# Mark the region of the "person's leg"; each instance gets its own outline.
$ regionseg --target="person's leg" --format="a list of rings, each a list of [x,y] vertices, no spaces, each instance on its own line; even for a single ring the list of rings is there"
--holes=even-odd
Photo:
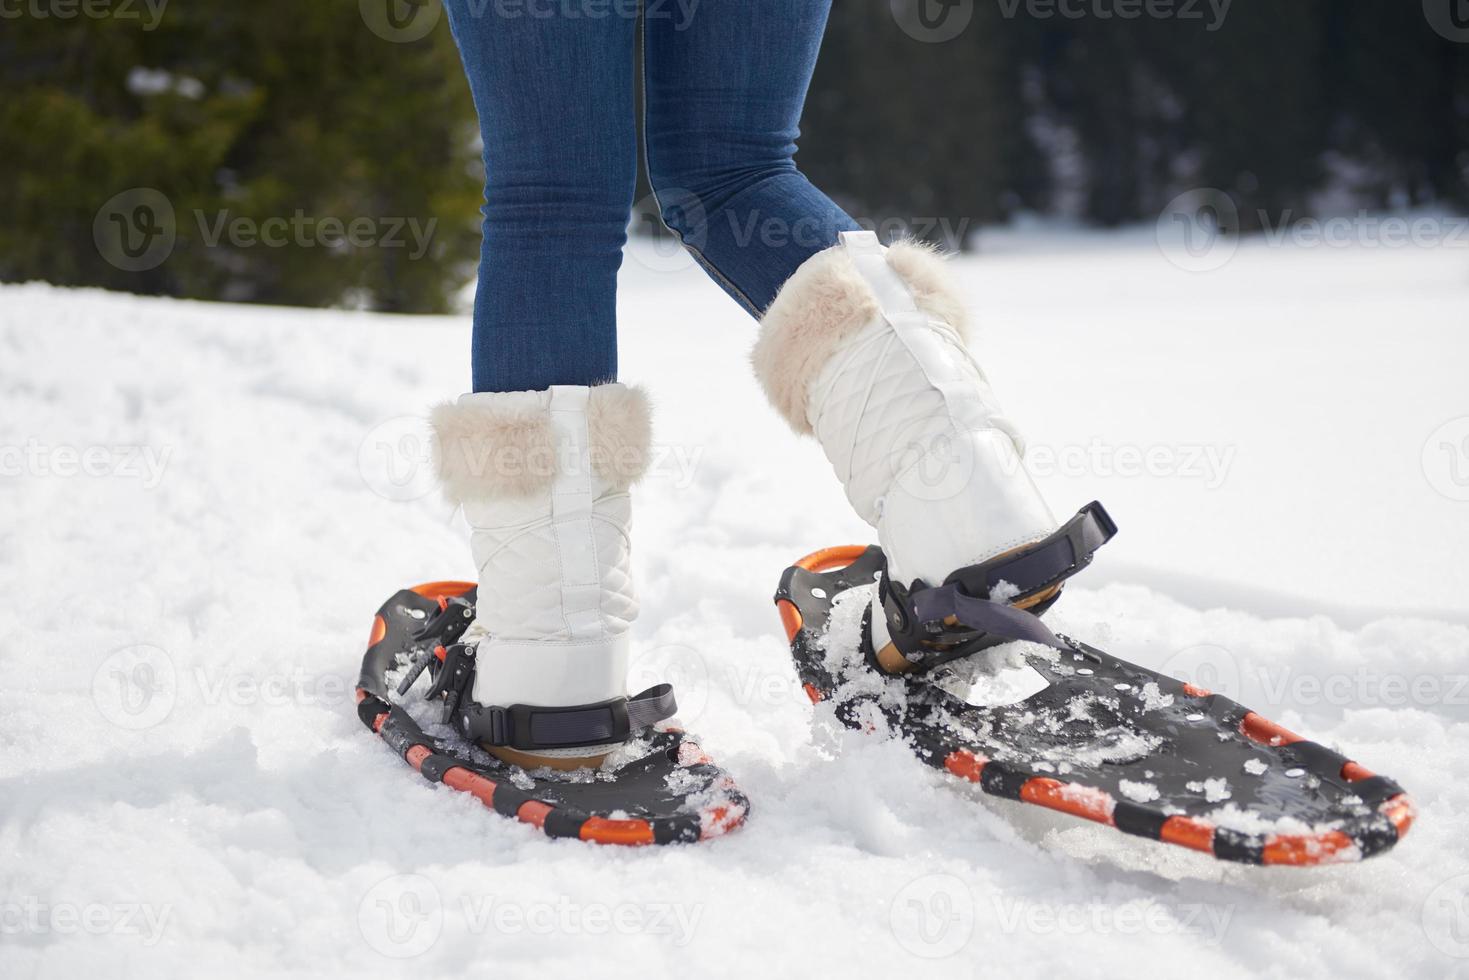
[[[616,279],[637,177],[633,57],[637,20],[623,12],[603,17],[568,16],[555,7],[510,8],[483,0],[445,0],[451,26],[460,49],[480,120],[486,169],[483,244],[475,306],[472,357],[475,392],[542,390],[554,384],[588,385],[615,380],[617,368],[615,320]]]
[[[763,314],[783,284],[807,258],[835,244],[840,231],[857,229],[857,224],[799,172],[794,161],[799,121],[830,8],[830,0],[743,0],[699,4],[686,12],[682,4],[650,5],[645,23],[646,146],[649,175],[665,221],[717,282],[755,316]]]
[[[954,571],[1014,553],[1026,553],[1054,531],[1056,522],[1021,463],[1022,442],[1004,415],[966,337],[961,299],[935,254],[910,242],[886,249],[798,174],[792,159],[797,123],[830,5],[824,0],[750,0],[741,3],[703,4],[685,27],[649,19],[647,42],[649,171],[667,220],[723,286],[763,321],[753,363],[770,400],[796,431],[816,436],[859,515],[875,528],[887,562],[870,621],[878,661],[889,670],[906,669],[913,651],[907,633],[892,637],[887,625],[911,620],[886,598],[943,581]],[[1055,598],[1054,588],[1015,599],[1036,606]]]
[[[471,532],[471,549],[479,575],[475,620],[464,640],[475,647],[472,689],[456,726],[513,764],[572,768],[595,763],[624,737],[612,727],[569,735],[567,729],[509,731],[496,710],[524,704],[553,710],[611,703],[626,696],[629,628],[639,609],[630,571],[630,488],[644,468],[650,441],[650,410],[642,391],[616,384],[615,286],[635,185],[634,52],[637,8],[628,2],[598,18],[548,4],[504,5],[478,0],[445,0],[482,121],[487,174],[483,256],[474,318],[474,391],[436,409],[431,419],[436,467],[445,495],[461,507]]]

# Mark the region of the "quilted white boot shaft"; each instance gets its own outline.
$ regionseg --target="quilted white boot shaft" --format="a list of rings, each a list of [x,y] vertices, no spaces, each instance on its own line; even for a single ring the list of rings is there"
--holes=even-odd
[[[559,531],[549,516],[553,508],[549,496],[527,500],[467,503],[463,509],[471,530],[471,549],[479,574],[478,623],[490,634],[502,640],[576,639],[590,631],[625,632],[638,614],[638,603],[630,571],[631,502],[629,493],[603,492],[594,499],[591,520],[574,526],[574,533],[588,534],[599,572],[597,582],[587,584],[585,600],[595,602],[599,620],[569,612],[564,599],[577,588],[564,582],[557,537]],[[563,521],[561,535],[573,533],[573,527]]]
[[[616,384],[593,388],[566,386],[539,392],[467,395],[434,413],[435,451],[446,493],[461,506],[471,529],[471,549],[479,574],[476,622],[466,640],[478,642],[473,701],[486,705],[572,706],[626,696],[627,632],[639,609],[630,571],[631,503],[628,488],[645,468],[649,439],[648,407],[642,393]]]
[[[955,299],[945,289],[928,253],[883,249],[871,233],[851,233],[837,247],[808,261],[815,277],[795,276],[769,312],[755,362],[776,406],[804,413],[791,424],[815,434],[859,515],[876,529],[892,575],[907,584],[918,578],[935,585],[952,572],[1045,537],[1058,526],[1023,465],[1019,440],[984,374],[963,342]],[[772,365],[777,360],[805,365],[802,374],[783,377]]]

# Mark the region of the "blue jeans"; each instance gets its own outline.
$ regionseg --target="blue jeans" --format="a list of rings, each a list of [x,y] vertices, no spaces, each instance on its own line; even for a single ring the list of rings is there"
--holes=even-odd
[[[538,390],[557,384],[589,385],[616,379],[616,282],[637,182],[635,50],[638,0],[444,0],[478,109],[487,173],[481,260],[474,315],[473,378],[474,391]],[[707,272],[752,315],[760,315],[798,265],[858,225],[798,172],[793,159],[798,124],[831,0],[644,0],[644,127],[649,175],[663,219]]]

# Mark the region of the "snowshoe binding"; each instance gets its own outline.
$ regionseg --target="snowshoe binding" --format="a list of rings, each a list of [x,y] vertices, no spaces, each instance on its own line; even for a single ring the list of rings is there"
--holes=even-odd
[[[358,714],[362,721],[427,780],[469,793],[500,814],[535,826],[551,837],[629,845],[693,842],[719,836],[741,825],[748,811],[748,801],[735,785],[681,730],[662,723],[676,710],[671,687],[662,684],[632,698],[568,709],[481,706],[471,701],[475,646],[459,642],[475,617],[476,586],[468,582],[437,582],[402,590],[385,602],[375,618],[358,685]],[[528,748],[606,743],[625,736],[629,739],[598,768],[559,773],[547,768],[527,770],[489,755],[479,744]]]
[[[941,585],[888,582],[884,553],[877,547],[834,547],[806,556],[785,572],[775,597],[804,689],[813,702],[831,703],[840,722],[852,729],[889,732],[905,741],[922,762],[978,784],[987,793],[1063,812],[1230,861],[1269,865],[1308,865],[1357,860],[1388,850],[1409,830],[1415,811],[1399,785],[1258,715],[1230,699],[1111,656],[1082,642],[1052,633],[1039,616],[1058,596],[1062,582],[1090,563],[1093,553],[1117,531],[1103,508],[1094,502],[1036,546],[955,572]],[[974,681],[992,683],[1006,663],[1037,672],[1045,687],[1017,700],[974,698]],[[873,606],[882,610],[891,644],[874,650]]]

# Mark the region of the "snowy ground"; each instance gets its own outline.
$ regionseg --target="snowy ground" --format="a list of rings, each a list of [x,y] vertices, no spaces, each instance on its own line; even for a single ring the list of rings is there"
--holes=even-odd
[[[1269,871],[1231,867],[1032,808],[995,801],[915,764],[902,749],[818,727],[789,667],[770,596],[781,568],[818,545],[865,540],[813,444],[796,441],[760,399],[745,362],[751,325],[689,264],[638,245],[624,277],[624,377],[654,388],[662,456],[638,504],[637,562],[645,599],[637,671],[677,682],[685,722],[740,780],[757,808],[744,830],[707,846],[631,851],[549,841],[411,773],[356,721],[350,692],[373,609],[399,585],[471,571],[454,515],[428,491],[417,415],[465,385],[468,322],[169,302],[35,285],[0,287],[0,700],[0,976],[508,976],[1065,975],[1338,977],[1469,975],[1469,582],[1469,250],[1245,246],[1224,268],[1201,275],[1177,270],[1142,236],[1037,241],[1000,236],[958,268],[980,314],[982,350],[1059,514],[1100,497],[1123,530],[1052,615],[1064,631],[1225,692],[1401,781],[1421,804],[1420,822],[1399,849],[1359,866]]]

